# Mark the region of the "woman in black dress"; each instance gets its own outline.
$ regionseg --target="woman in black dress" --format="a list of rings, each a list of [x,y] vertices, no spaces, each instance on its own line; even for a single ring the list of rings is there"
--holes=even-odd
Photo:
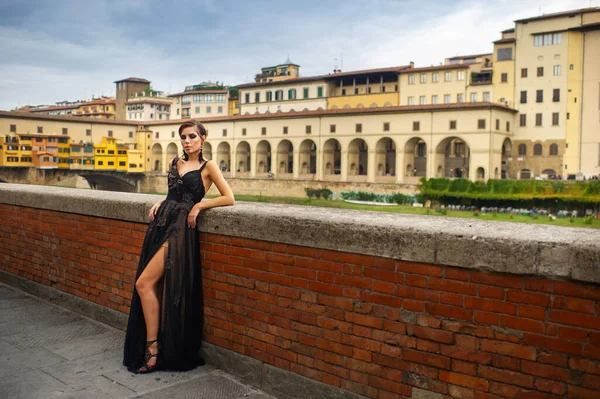
[[[216,163],[203,159],[202,147],[208,133],[200,122],[192,120],[182,124],[178,130],[184,152],[183,156],[174,158],[169,165],[167,198],[153,205],[149,214],[150,222],[142,248],[131,305],[124,350],[124,364],[133,373],[148,373],[158,369],[183,371],[192,369],[204,363],[199,354],[203,324],[203,302],[199,239],[195,221],[201,211],[209,208],[234,204],[234,196]],[[222,196],[206,201],[201,201],[213,182]]]

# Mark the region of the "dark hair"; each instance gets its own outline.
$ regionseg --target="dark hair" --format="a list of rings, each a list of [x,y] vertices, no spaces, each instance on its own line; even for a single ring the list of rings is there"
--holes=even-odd
[[[181,135],[183,130],[188,127],[193,127],[198,135],[207,137],[208,132],[206,128],[198,121],[194,119],[192,119],[186,122],[185,122],[179,127],[178,132],[181,137]],[[183,158],[186,162],[189,158],[188,154],[184,150],[183,154]],[[199,161],[201,162],[203,159],[202,148],[199,155]]]

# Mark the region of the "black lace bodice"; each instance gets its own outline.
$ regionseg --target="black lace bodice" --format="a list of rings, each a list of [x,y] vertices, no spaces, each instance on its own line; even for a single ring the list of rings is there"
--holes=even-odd
[[[199,169],[189,171],[182,176],[180,176],[177,168],[177,162],[179,158],[175,158],[168,173],[168,194],[166,200],[169,200],[179,202],[183,202],[191,208],[194,204],[202,200],[205,194],[205,188],[203,182],[201,172],[209,161],[204,162]]]

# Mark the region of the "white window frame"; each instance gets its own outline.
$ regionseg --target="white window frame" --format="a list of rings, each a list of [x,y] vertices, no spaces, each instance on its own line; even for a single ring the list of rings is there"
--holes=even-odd
[[[422,84],[427,83],[427,75],[423,73],[421,74],[420,75],[420,83]]]
[[[409,75],[408,78],[408,84],[415,84],[415,75],[413,74],[414,75]]]
[[[411,105],[410,106],[414,105],[414,98],[413,96],[409,96],[407,100],[407,105]]]

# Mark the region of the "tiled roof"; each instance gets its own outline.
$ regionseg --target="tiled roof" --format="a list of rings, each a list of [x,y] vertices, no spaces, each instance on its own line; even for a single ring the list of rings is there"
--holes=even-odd
[[[116,81],[114,83],[126,82],[145,83],[151,83],[151,82],[147,80],[142,78],[130,77],[128,78]]]
[[[32,113],[39,112],[43,112],[56,110],[60,110],[75,109],[81,106],[83,104],[78,104],[80,105],[60,106],[53,106],[42,108],[32,109],[30,109],[26,112],[34,112]]]
[[[484,53],[480,54],[468,55],[458,56],[447,58],[450,60],[460,59],[471,58],[475,58],[492,55],[492,53]]]
[[[594,12],[600,12],[600,7],[588,7],[590,8],[585,8],[567,11],[547,14],[535,17],[528,18],[516,20],[513,22],[518,23],[522,23],[539,20],[558,18],[568,16],[573,16],[579,14],[589,13]]]
[[[573,31],[586,31],[599,30],[600,28],[600,22],[595,23],[585,24],[578,27],[571,28],[568,30]]]
[[[84,123],[91,123],[115,125],[129,125],[136,126],[141,124],[137,122],[111,119],[103,119],[82,117],[66,115],[59,115],[37,114],[28,112],[6,111],[0,111],[0,118],[6,117],[13,118],[42,120],[57,121],[64,121]]]
[[[515,31],[515,30],[514,26],[513,28],[510,28],[502,31],[501,33],[510,33]]]
[[[174,102],[171,100],[161,99],[157,99],[145,97],[140,97],[142,98],[131,98],[125,102],[126,104],[147,103],[154,103],[170,105]]]
[[[460,69],[466,69],[476,63],[464,63],[460,64],[454,64],[434,66],[427,67],[411,68],[403,70],[399,73],[404,74],[418,72],[435,71],[439,70]]]
[[[345,72],[330,74],[324,76],[325,79],[329,79],[346,76],[359,75],[390,72],[394,72],[398,73],[403,70],[410,68],[410,65],[401,66],[381,68],[355,71]]]
[[[483,109],[499,109],[515,113],[519,111],[500,104],[484,102],[478,103],[464,103],[446,104],[430,105],[400,106],[365,108],[336,109],[290,112],[279,112],[267,114],[259,114],[241,115],[206,118],[195,118],[202,122],[231,122],[247,120],[276,119],[281,118],[324,117],[330,116],[347,115],[375,114],[384,113],[407,113],[427,111],[441,111]],[[190,119],[189,118],[173,120],[145,122],[148,126],[158,125],[179,124]]]
[[[114,99],[96,99],[98,100],[94,100],[87,102],[82,103],[80,106],[100,105],[115,104],[116,104],[116,100]]]
[[[202,89],[200,90],[186,91],[174,94],[167,95],[167,97],[173,97],[191,94],[196,94],[209,93],[207,94],[216,93],[226,93],[229,91],[226,89]]]

